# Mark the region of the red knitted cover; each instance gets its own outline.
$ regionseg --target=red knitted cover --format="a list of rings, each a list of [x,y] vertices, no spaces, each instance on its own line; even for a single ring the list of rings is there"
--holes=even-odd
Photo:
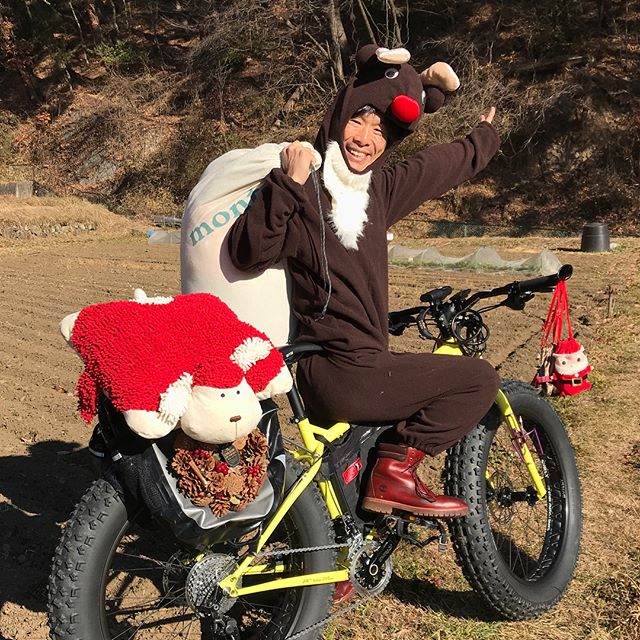
[[[117,410],[158,410],[161,394],[184,373],[192,374],[195,385],[223,388],[238,386],[244,374],[254,392],[262,391],[280,371],[284,363],[281,355],[272,345],[269,355],[255,364],[244,373],[230,358],[236,348],[247,338],[260,338],[268,342],[267,336],[250,325],[239,320],[234,312],[218,298],[210,294],[196,293],[177,296],[168,304],[144,304],[133,301],[108,302],[87,307],[81,311],[73,327],[71,342],[86,366],[77,383],[78,408],[82,417],[89,422],[96,413],[97,398],[105,390]]]

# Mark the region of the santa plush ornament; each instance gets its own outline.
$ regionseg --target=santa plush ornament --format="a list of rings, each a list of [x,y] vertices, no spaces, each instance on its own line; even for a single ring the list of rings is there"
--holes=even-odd
[[[552,368],[551,372],[552,382],[562,396],[574,395],[591,388],[591,384],[587,379],[587,375],[592,371],[582,345],[572,337],[559,342],[552,355]]]
[[[540,364],[538,371],[532,382],[533,386],[538,386],[543,394],[547,395],[558,394],[562,396],[576,395],[583,391],[590,389],[592,385],[587,379],[587,375],[592,371],[582,345],[574,338],[570,323],[568,299],[565,281],[560,281],[556,287],[545,323],[543,327],[543,334],[541,343]],[[567,339],[561,339],[565,322],[568,335]]]

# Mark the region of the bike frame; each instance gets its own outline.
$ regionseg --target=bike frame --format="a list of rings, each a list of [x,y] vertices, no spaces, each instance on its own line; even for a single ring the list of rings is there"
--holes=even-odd
[[[348,565],[338,560],[335,570],[282,578],[277,576],[285,571],[282,562],[253,565],[254,558],[260,553],[285,515],[299,497],[316,478],[320,470],[326,443],[334,442],[350,430],[351,424],[344,422],[338,422],[326,428],[312,424],[302,411],[297,391],[294,387],[288,395],[301,436],[304,448],[298,448],[292,452],[293,457],[309,464],[309,468],[302,474],[285,496],[280,506],[260,535],[254,552],[248,554],[231,574],[220,581],[219,585],[229,597],[235,598],[261,592],[346,581],[350,578]],[[499,389],[495,403],[510,430],[513,445],[526,467],[535,488],[538,500],[545,499],[546,488],[526,442],[526,434],[521,423],[513,412],[505,394]],[[344,515],[331,480],[316,480],[332,520]],[[439,345],[434,354],[464,355],[455,341],[448,341]],[[268,579],[263,582],[245,587],[241,586],[242,577],[261,575]]]

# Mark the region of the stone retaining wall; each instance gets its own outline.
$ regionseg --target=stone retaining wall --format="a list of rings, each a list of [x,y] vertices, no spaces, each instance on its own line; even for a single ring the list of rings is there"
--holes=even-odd
[[[0,195],[4,195],[13,196],[17,198],[28,198],[34,196],[34,183],[31,181],[24,181],[22,182],[14,182],[0,183]]]
[[[14,239],[18,239],[64,235],[76,235],[97,230],[98,224],[91,222],[84,222],[65,225],[54,223],[32,224],[16,224],[3,226],[0,222],[0,238]]]

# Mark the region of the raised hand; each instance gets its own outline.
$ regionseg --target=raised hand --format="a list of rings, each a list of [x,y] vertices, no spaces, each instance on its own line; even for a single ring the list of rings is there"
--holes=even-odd
[[[492,122],[496,112],[496,108],[493,106],[489,108],[489,109],[486,113],[480,116],[480,122],[488,122],[490,125]]]

